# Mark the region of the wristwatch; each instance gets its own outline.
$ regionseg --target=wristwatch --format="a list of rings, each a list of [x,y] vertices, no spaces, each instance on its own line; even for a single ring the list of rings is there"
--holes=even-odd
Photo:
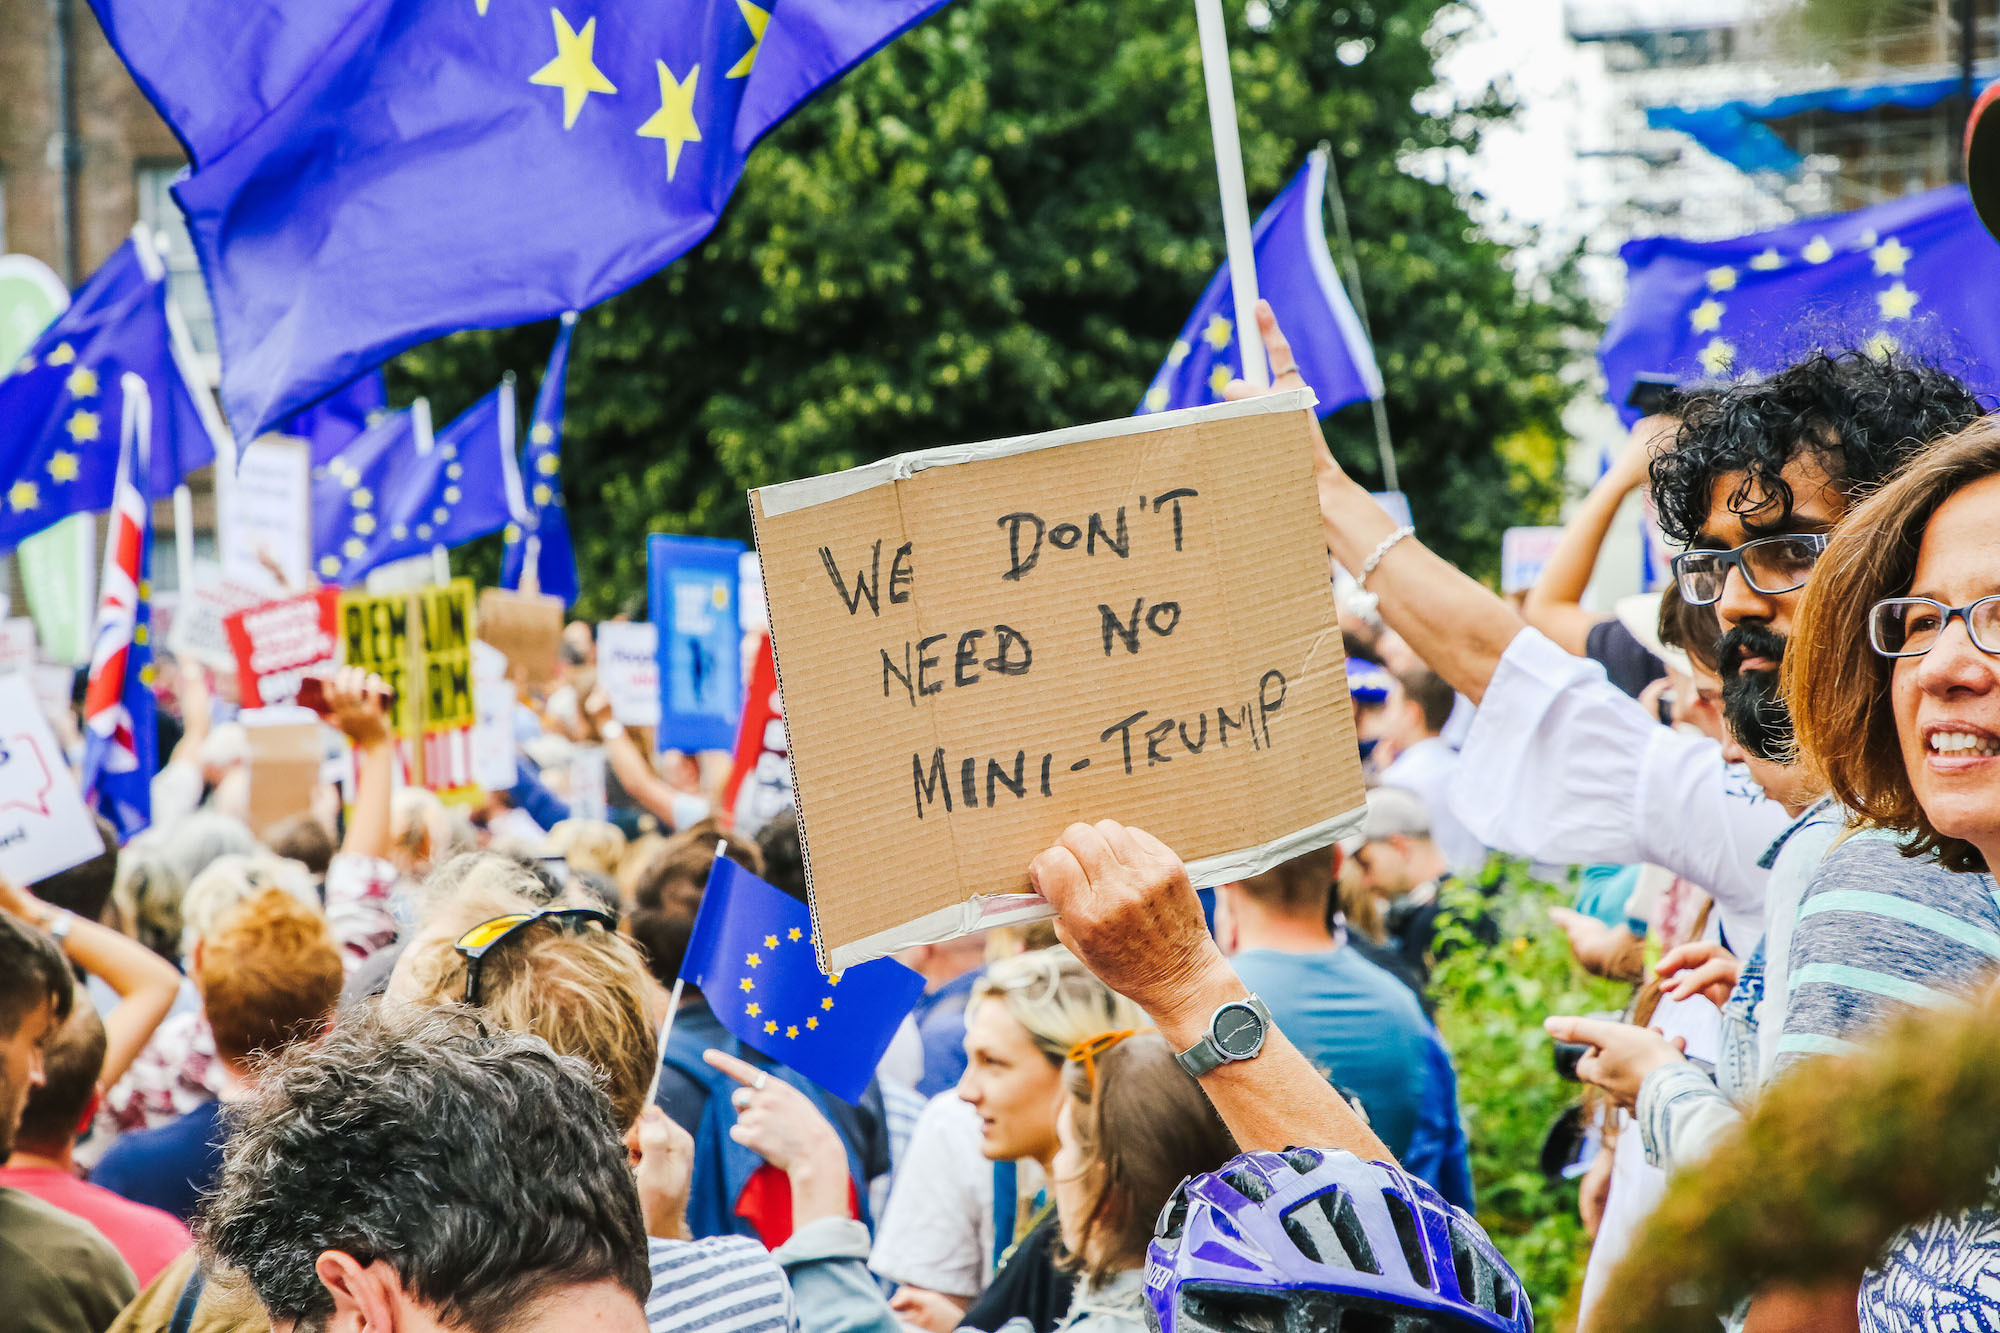
[[[43,919],[42,925],[43,931],[60,945],[68,938],[77,918],[72,912],[61,908],[53,908]]]
[[[625,734],[626,730],[625,726],[614,718],[605,722],[599,729],[602,737],[607,742],[616,740]]]
[[[1268,1009],[1258,996],[1251,994],[1246,999],[1225,1003],[1216,1010],[1210,1021],[1207,1034],[1194,1046],[1176,1056],[1180,1066],[1192,1077],[1199,1079],[1225,1064],[1253,1059],[1261,1050],[1272,1022]]]

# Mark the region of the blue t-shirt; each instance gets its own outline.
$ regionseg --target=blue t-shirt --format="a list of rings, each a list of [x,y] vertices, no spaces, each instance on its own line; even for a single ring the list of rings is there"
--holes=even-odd
[[[966,1028],[966,1012],[972,991],[985,972],[979,968],[950,981],[919,998],[910,1014],[920,1037],[923,1054],[923,1072],[915,1090],[926,1099],[954,1088],[964,1076],[968,1061],[963,1045]]]
[[[220,1102],[207,1102],[175,1120],[154,1128],[121,1135],[91,1173],[90,1181],[135,1202],[159,1208],[189,1223],[203,1194],[213,1188],[220,1172],[227,1125]]]
[[[1304,954],[1252,948],[1230,959],[1244,984],[1264,1001],[1280,1029],[1338,1088],[1359,1098],[1375,1133],[1399,1159],[1408,1149],[1430,1083],[1428,1046],[1431,1028],[1410,989],[1351,948],[1337,948]]]

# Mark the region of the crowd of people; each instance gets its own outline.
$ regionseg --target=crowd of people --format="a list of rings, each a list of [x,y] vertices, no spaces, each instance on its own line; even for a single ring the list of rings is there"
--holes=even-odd
[[[382,682],[352,667],[324,681],[325,715],[353,752],[352,787],[251,835],[242,731],[197,666],[162,674],[175,741],[155,785],[155,828],[38,884],[0,888],[0,1323],[29,1330],[650,1328],[658,1333],[977,1331],[1529,1330],[1533,1299],[1480,1228],[1456,1069],[1437,1021],[1432,969],[1454,949],[1491,947],[1507,909],[1481,872],[1495,853],[1530,861],[1572,895],[1554,914],[1582,967],[1633,988],[1622,1015],[1548,1015],[1552,1050],[1589,1089],[1564,1158],[1592,1244],[1577,1307],[1580,1328],[1973,1329],[2000,1326],[2000,1229],[1985,993],[2000,944],[2000,532],[2000,433],[1952,374],[1899,353],[1823,351],[1771,375],[1683,389],[1646,418],[1580,508],[1534,588],[1503,598],[1435,556],[1322,451],[1316,486],[1343,607],[1355,735],[1371,788],[1354,835],[1198,896],[1175,850],[1094,810],[1025,868],[1054,918],[906,951],[924,994],[853,1103],[738,1041],[681,972],[717,856],[806,898],[797,819],[733,828],[714,805],[718,773],[617,726],[592,681],[589,627],[572,626],[561,680],[519,700],[522,782],[469,812],[400,782]],[[1619,505],[1642,488],[1678,555],[1665,591],[1594,615],[1582,595]],[[1955,1177],[1922,1187],[1869,1170],[1889,1149],[1804,1118],[1834,1090],[1958,1142]],[[554,757],[584,739],[606,746],[615,820],[572,818]],[[1290,350],[1266,307],[1260,320],[1279,389],[1297,381]],[[1802,1211],[1790,1249],[1742,1220]],[[1723,1258],[1671,1271],[1691,1235]],[[1948,1050],[1952,1082],[1922,1070]]]

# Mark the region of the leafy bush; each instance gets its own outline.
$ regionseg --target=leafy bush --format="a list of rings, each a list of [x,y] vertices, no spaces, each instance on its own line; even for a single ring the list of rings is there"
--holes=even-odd
[[[1525,863],[1494,858],[1479,885],[1449,888],[1440,928],[1432,986],[1439,1028],[1458,1069],[1461,1106],[1468,1130],[1480,1222],[1516,1270],[1534,1301],[1538,1329],[1555,1329],[1570,1324],[1589,1244],[1577,1216],[1575,1185],[1550,1183],[1539,1170],[1539,1152],[1548,1128],[1582,1090],[1554,1073],[1550,1042],[1540,1025],[1544,1016],[1619,1009],[1629,997],[1629,988],[1591,977],[1573,962],[1565,935],[1546,916],[1549,905],[1568,903],[1569,891],[1536,878]],[[1498,926],[1498,943],[1481,944],[1465,922],[1483,912]]]

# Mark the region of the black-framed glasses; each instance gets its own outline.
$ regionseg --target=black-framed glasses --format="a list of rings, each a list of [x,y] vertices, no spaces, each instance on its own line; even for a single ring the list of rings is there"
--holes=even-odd
[[[1710,605],[1720,600],[1730,568],[1737,567],[1751,588],[1762,595],[1791,593],[1804,586],[1830,538],[1825,534],[1792,534],[1757,539],[1730,550],[1691,550],[1674,557],[1673,568],[1682,599],[1690,605]]]
[[[605,912],[588,908],[562,908],[510,914],[490,919],[472,927],[459,937],[454,946],[456,952],[467,960],[464,1002],[469,1005],[478,1005],[478,986],[484,960],[498,946],[535,922],[548,921],[567,931],[581,933],[595,926],[615,931],[617,921]]]
[[[2000,656],[2000,594],[1978,599],[1963,607],[1950,607],[1933,599],[1918,597],[1883,599],[1870,608],[1869,633],[1872,646],[1883,656],[1892,658],[1919,657],[1933,648],[1953,618],[1963,619],[1973,645],[1986,654]]]

